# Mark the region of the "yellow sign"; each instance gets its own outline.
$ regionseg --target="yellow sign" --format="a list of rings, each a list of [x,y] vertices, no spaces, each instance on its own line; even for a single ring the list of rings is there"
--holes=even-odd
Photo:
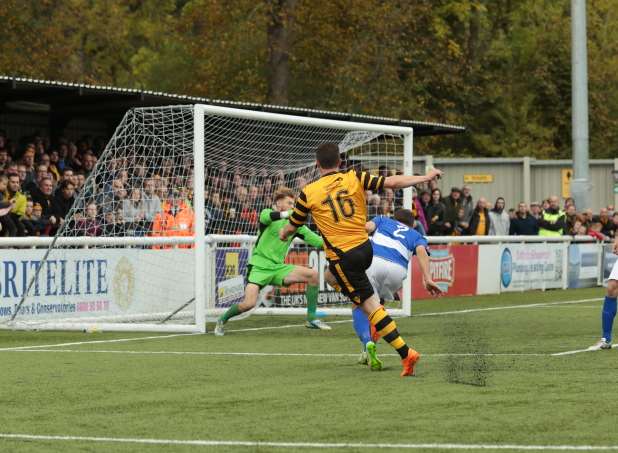
[[[489,183],[493,182],[493,175],[491,174],[464,174],[464,183]]]
[[[573,170],[569,168],[570,169],[561,169],[561,186],[562,198],[566,198],[570,197],[570,183],[573,176]]]

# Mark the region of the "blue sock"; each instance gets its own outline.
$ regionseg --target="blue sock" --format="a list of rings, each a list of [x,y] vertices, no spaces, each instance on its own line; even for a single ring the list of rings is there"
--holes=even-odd
[[[353,322],[353,326],[356,333],[364,349],[367,342],[371,341],[370,324],[369,320],[366,314],[359,308],[355,308],[352,310]]]
[[[603,308],[602,313],[602,320],[603,338],[605,338],[607,342],[611,342],[613,321],[617,311],[617,297],[612,297],[606,296],[604,300]]]

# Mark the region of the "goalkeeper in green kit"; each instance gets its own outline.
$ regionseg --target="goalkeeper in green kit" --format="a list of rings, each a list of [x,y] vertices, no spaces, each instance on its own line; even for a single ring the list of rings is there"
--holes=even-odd
[[[247,267],[246,286],[242,303],[232,305],[217,321],[214,334],[218,336],[224,336],[224,324],[230,319],[255,307],[262,288],[268,285],[281,286],[286,286],[297,283],[307,283],[306,295],[307,303],[307,328],[330,330],[330,326],[316,318],[316,313],[318,294],[318,272],[312,268],[283,263],[293,238],[283,241],[279,238],[279,232],[288,222],[290,211],[294,207],[295,195],[291,189],[281,188],[274,195],[275,210],[271,209],[262,210],[259,217],[259,235]],[[322,238],[305,226],[297,230],[296,236],[301,238],[304,242],[311,246],[320,248],[324,245]]]

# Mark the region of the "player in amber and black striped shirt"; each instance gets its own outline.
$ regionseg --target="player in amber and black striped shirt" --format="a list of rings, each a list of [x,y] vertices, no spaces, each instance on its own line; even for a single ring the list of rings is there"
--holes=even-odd
[[[338,288],[365,312],[378,332],[401,356],[403,368],[402,376],[413,375],[414,366],[420,357],[418,352],[408,347],[399,334],[395,323],[380,304],[366,275],[366,270],[372,263],[373,251],[365,227],[367,216],[365,190],[379,191],[383,188],[399,189],[432,180],[443,173],[436,169],[423,176],[411,176],[401,175],[385,177],[371,175],[367,172],[350,170],[345,172],[339,170],[340,160],[338,144],[326,143],[319,146],[316,153],[317,164],[321,177],[316,181],[304,187],[297,200],[288,224],[280,232],[280,237],[283,241],[305,222],[310,212],[324,240],[324,246],[329,263],[329,269],[325,276],[331,286]]]

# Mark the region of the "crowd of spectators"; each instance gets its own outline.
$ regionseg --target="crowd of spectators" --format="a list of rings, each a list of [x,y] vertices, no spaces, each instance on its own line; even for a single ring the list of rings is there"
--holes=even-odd
[[[470,187],[465,185],[461,188],[453,187],[448,195],[444,197],[435,183],[430,186],[414,189],[414,211],[416,218],[416,227],[421,233],[434,236],[494,235],[498,236],[513,235],[539,235],[543,236],[588,235],[600,240],[612,240],[618,233],[618,214],[612,205],[600,209],[599,215],[594,215],[592,209],[577,211],[573,198],[566,198],[562,204],[558,197],[553,195],[541,201],[529,203],[519,202],[516,208],[506,209],[506,200],[502,197],[498,197],[493,204],[481,196],[475,202],[472,196]]]
[[[66,222],[72,222],[64,229],[65,235],[86,236],[181,236],[194,234],[192,155],[172,157],[163,149],[156,153],[143,149],[120,150],[105,157],[88,186],[84,183],[101,157],[104,141],[86,138],[75,142],[60,140],[55,146],[45,137],[31,137],[18,143],[12,142],[0,130],[0,236],[51,236]],[[618,233],[618,214],[611,205],[594,215],[591,210],[577,211],[572,199],[565,200],[563,204],[554,196],[530,205],[518,203],[516,208],[508,209],[505,198],[498,197],[492,205],[483,196],[474,201],[469,186],[453,187],[449,194],[443,194],[435,182],[413,188],[413,211],[418,231],[428,236],[495,235],[591,235],[598,239],[611,239]],[[258,230],[259,211],[273,205],[272,195],[282,186],[300,189],[318,176],[315,168],[291,171],[259,169],[254,166],[230,165],[224,161],[207,163],[205,170],[205,217],[206,233],[225,234],[255,234]],[[396,209],[403,207],[403,190],[384,189],[378,192],[367,191],[368,216],[384,215],[391,216]],[[388,176],[395,173],[384,165],[370,171]],[[346,168],[361,169],[353,162],[347,162]]]

